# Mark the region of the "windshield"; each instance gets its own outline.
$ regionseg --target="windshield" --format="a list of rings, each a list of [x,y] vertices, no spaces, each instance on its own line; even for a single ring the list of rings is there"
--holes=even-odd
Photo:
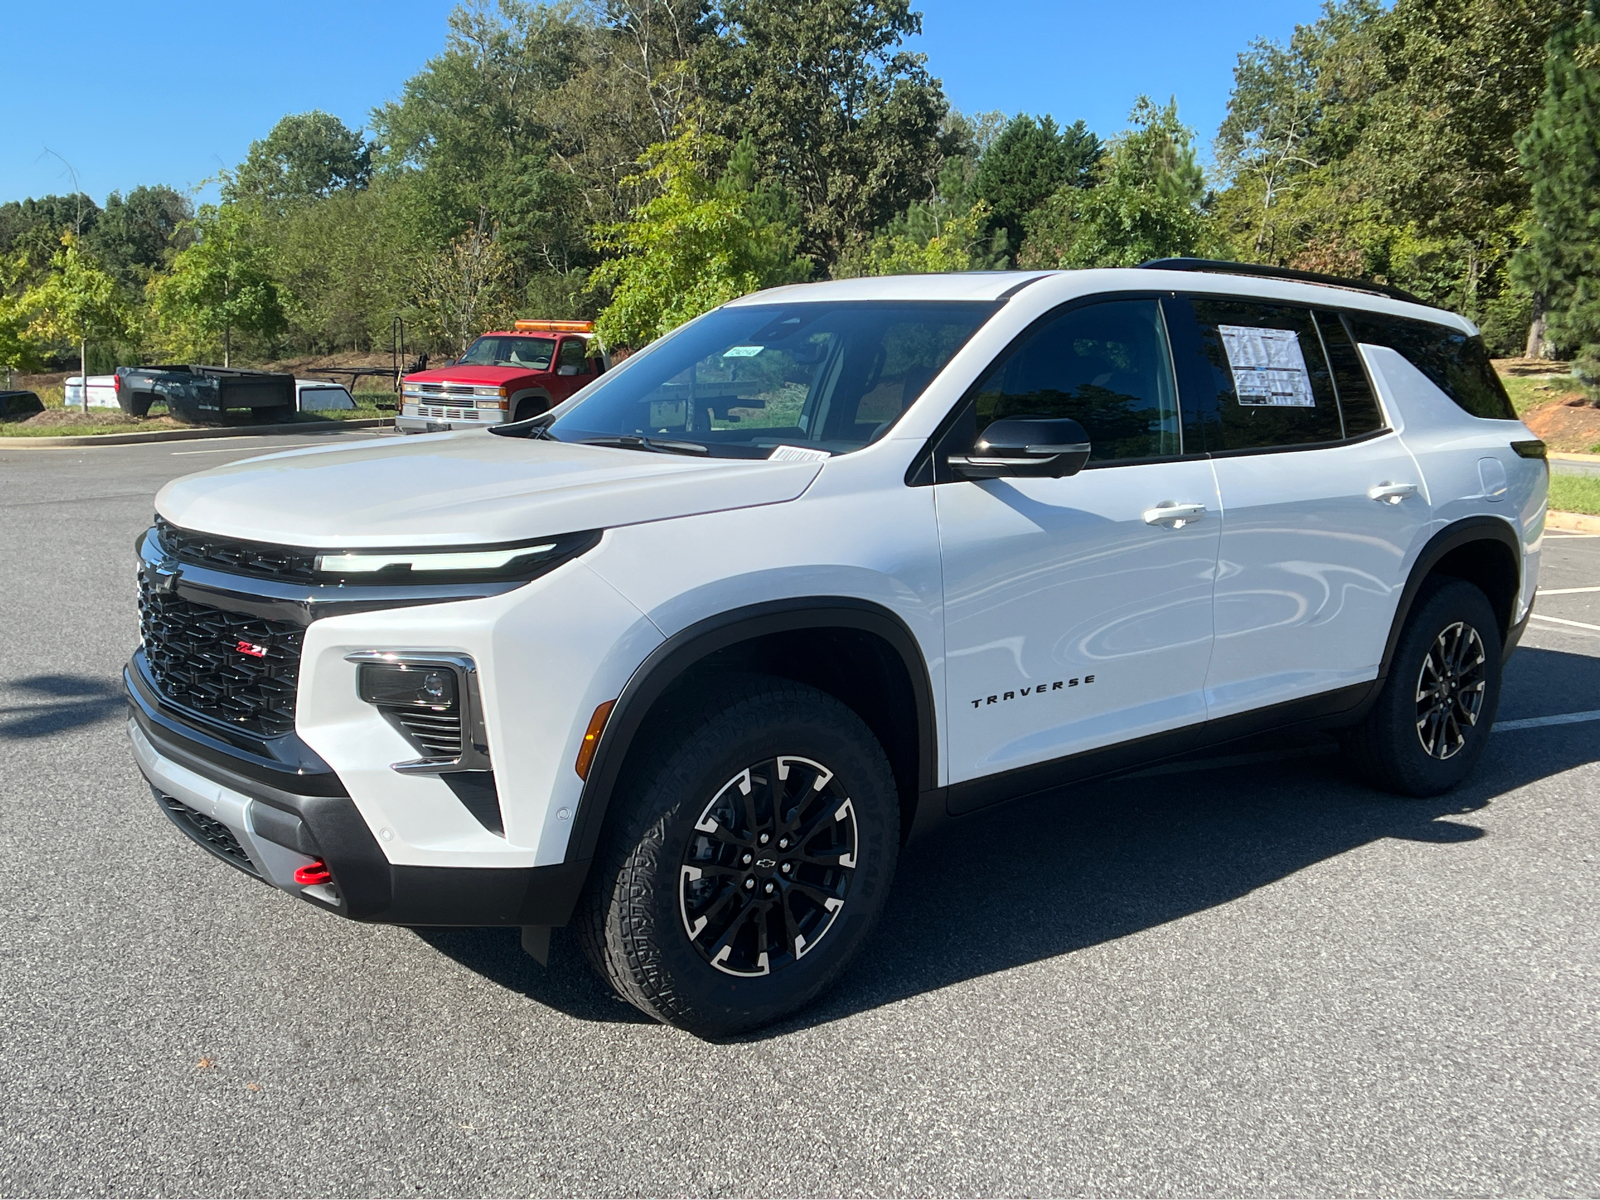
[[[781,444],[841,453],[860,448],[885,434],[957,351],[998,307],[992,302],[799,302],[720,308],[689,324],[595,383],[549,426],[548,435],[567,442],[621,440],[646,448],[739,457],[764,457]]]
[[[514,366],[540,371],[548,370],[555,350],[555,340],[550,338],[496,335],[477,338],[457,361],[458,365]]]

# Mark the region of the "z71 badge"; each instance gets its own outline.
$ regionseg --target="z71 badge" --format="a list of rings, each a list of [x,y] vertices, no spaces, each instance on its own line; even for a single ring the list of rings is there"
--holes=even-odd
[[[1036,697],[1051,692],[1095,683],[1096,676],[1092,674],[1080,678],[1073,678],[1019,688],[971,701],[974,708],[1032,696]]]

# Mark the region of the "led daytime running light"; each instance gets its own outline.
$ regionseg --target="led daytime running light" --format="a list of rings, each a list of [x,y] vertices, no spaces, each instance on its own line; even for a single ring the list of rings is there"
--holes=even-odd
[[[365,574],[404,569],[414,572],[443,572],[490,571],[502,568],[517,560],[551,551],[556,547],[554,542],[539,545],[492,550],[457,552],[389,554],[381,553],[330,554],[317,556],[316,568],[320,573],[340,575]]]

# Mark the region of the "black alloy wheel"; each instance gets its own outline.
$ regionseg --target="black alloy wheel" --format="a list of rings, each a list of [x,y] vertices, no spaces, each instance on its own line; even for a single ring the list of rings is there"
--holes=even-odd
[[[1417,735],[1424,750],[1432,759],[1447,760],[1459,753],[1466,744],[1466,734],[1476,725],[1483,706],[1487,684],[1487,656],[1478,630],[1458,620],[1440,632],[1423,659],[1416,687]]]
[[[721,674],[664,696],[657,718],[640,731],[617,788],[574,926],[586,955],[623,998],[658,1020],[706,1037],[723,1037],[768,1024],[804,1006],[834,982],[860,948],[883,908],[898,854],[900,815],[895,777],[881,746],[858,714],[832,696],[794,681],[758,675]]]
[[[1424,583],[1401,630],[1383,687],[1363,721],[1342,735],[1347,758],[1360,776],[1372,786],[1395,793],[1419,797],[1439,795],[1462,783],[1485,751],[1499,701],[1502,660],[1501,624],[1484,592],[1466,580],[1434,576]]]
[[[701,813],[681,864],[679,905],[684,930],[699,953],[717,970],[736,976],[758,976],[784,969],[818,947],[845,906],[856,866],[858,843],[854,806],[833,772],[821,763],[796,755],[782,755],[747,768],[726,782]]]

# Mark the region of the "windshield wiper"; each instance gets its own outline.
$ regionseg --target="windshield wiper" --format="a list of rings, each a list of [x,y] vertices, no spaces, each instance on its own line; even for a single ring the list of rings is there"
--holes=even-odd
[[[557,440],[548,430],[554,419],[546,412],[517,422],[489,426],[489,433],[510,437],[519,437],[537,440]]]
[[[705,445],[688,441],[669,439],[654,439],[633,434],[582,439],[581,444],[606,446],[619,448],[647,450],[662,453],[696,456],[708,455],[709,451]]]

